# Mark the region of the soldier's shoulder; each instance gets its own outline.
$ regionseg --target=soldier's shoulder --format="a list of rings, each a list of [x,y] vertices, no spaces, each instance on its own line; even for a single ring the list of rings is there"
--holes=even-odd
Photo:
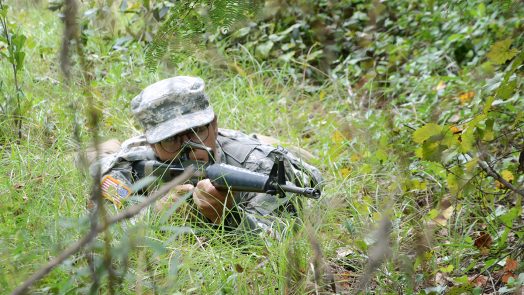
[[[217,139],[221,150],[226,156],[226,163],[238,166],[244,166],[246,162],[254,157],[259,158],[268,154],[275,147],[265,145],[255,138],[241,131],[219,128],[219,135]]]
[[[118,149],[113,150],[113,152],[105,154],[100,157],[90,165],[90,171],[92,175],[98,169],[100,169],[101,173],[105,174],[118,165],[123,163],[141,160],[147,160],[155,158],[153,150],[147,142],[144,135],[130,138],[121,143]]]
[[[238,140],[246,139],[244,140],[249,140],[254,139],[245,133],[238,130],[229,129],[223,128],[219,128],[218,133],[219,140],[221,138],[235,139]]]
[[[154,159],[155,157],[154,152],[150,145],[146,140],[145,135],[136,136],[131,138],[127,140],[122,143],[122,148],[116,156],[122,160],[133,162],[131,161]]]
[[[128,150],[134,148],[134,147],[149,146],[146,139],[144,135],[139,135],[130,138],[124,141],[121,146],[121,150]]]

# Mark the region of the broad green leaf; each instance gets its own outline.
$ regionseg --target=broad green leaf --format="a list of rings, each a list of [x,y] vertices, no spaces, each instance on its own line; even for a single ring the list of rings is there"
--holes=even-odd
[[[488,114],[489,110],[490,110],[492,105],[495,100],[495,97],[493,96],[489,96],[484,107],[483,113],[486,115]]]
[[[478,158],[473,158],[473,159],[469,161],[469,162],[465,164],[465,170],[466,172],[471,174],[477,166],[478,164]]]
[[[420,147],[415,150],[415,154],[418,158],[423,159],[424,159],[424,152],[422,147]]]
[[[490,259],[485,262],[484,269],[488,269],[489,268],[498,262],[498,259]]]
[[[463,171],[461,166],[454,166],[450,171],[447,176],[448,189],[451,191],[449,192],[456,195],[459,192],[461,188],[463,183],[463,179],[464,171]]]
[[[493,128],[494,124],[494,120],[493,119],[489,119],[487,120],[486,121],[486,128],[484,129],[484,133],[482,139],[482,140],[489,141],[493,140],[495,135],[494,132]]]
[[[358,240],[356,241],[355,242],[355,246],[361,250],[361,251],[366,252],[368,250],[368,246],[364,240]]]
[[[450,193],[454,194],[454,195],[458,193],[460,187],[458,178],[454,175],[450,173],[449,175],[448,173],[447,180],[448,188],[450,192]]]
[[[360,173],[365,174],[369,174],[373,171],[371,166],[370,165],[366,163],[361,166]]]
[[[387,153],[384,150],[380,149],[376,152],[375,156],[378,160],[383,162],[387,161],[388,157]]]
[[[476,116],[468,123],[468,125],[470,128],[474,128],[477,127],[477,124],[486,119],[486,115],[485,114],[481,114]]]
[[[441,142],[444,145],[449,148],[460,144],[459,138],[461,130],[453,126],[454,127],[449,128],[449,130],[444,133],[444,136]]]
[[[473,144],[475,141],[473,130],[471,130],[471,127],[466,130],[466,131],[462,133],[461,138],[460,148],[460,152],[465,153],[466,153],[472,150]]]
[[[481,17],[485,16],[486,8],[486,7],[484,3],[480,3],[477,9],[478,16]]]
[[[256,52],[262,57],[267,58],[269,55],[270,50],[273,48],[274,43],[271,41],[267,41],[267,42],[260,44],[256,47]]]
[[[440,270],[441,272],[446,273],[450,273],[454,270],[454,266],[451,264],[445,267],[441,267]]]
[[[18,71],[22,69],[24,65],[25,53],[26,52],[17,52],[16,57],[16,70]]]
[[[496,64],[503,64],[507,61],[510,60],[517,55],[519,51],[516,48],[510,49],[512,43],[512,39],[507,39],[497,42],[492,46],[487,56],[489,60]]]
[[[23,47],[27,38],[25,35],[21,34],[17,34],[13,36],[12,40],[13,44],[16,48],[17,51],[20,51]]]
[[[506,227],[504,231],[499,238],[497,243],[499,247],[503,247],[506,244],[509,233],[512,230],[508,227]]]
[[[232,38],[241,38],[247,35],[251,30],[251,28],[249,27],[245,27],[236,31],[232,34]]]
[[[428,218],[430,219],[434,219],[435,218],[439,215],[439,211],[436,209],[431,209],[428,214]]]
[[[448,42],[450,43],[454,41],[463,39],[465,37],[461,34],[454,34],[449,37],[448,38]]]
[[[413,134],[413,140],[417,143],[422,143],[426,140],[435,135],[439,135],[442,131],[442,127],[440,125],[433,123],[428,123],[415,131]]]
[[[287,53],[279,56],[278,59],[279,59],[285,62],[289,62],[293,57],[295,53],[295,51],[291,51]]]
[[[501,173],[502,178],[509,182],[512,182],[514,179],[515,178],[512,172],[508,170],[503,170]]]
[[[511,98],[515,92],[515,89],[517,85],[517,80],[515,79],[506,83],[501,84],[501,85],[497,90],[497,96],[505,100]]]
[[[427,188],[427,182],[425,181],[420,181],[416,179],[415,179],[410,182],[410,185],[412,189],[422,190],[426,190]]]
[[[422,159],[435,162],[440,162],[442,155],[443,151],[447,148],[438,142],[424,142],[422,146],[420,154]]]
[[[455,278],[454,277],[455,282],[459,283],[460,284],[467,284],[469,283],[469,279],[467,275],[463,275],[463,276]]]

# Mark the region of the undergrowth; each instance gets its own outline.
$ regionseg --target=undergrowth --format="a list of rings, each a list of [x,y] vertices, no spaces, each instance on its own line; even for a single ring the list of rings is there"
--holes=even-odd
[[[110,272],[103,261],[105,250],[102,238],[58,267],[35,286],[34,293],[68,293],[109,292],[108,278],[113,277],[115,293],[236,294],[298,294],[335,291],[329,283],[334,280],[338,294],[354,293],[359,286],[371,293],[422,294],[452,292],[513,292],[524,280],[522,259],[524,234],[521,196],[496,181],[471,162],[483,161],[512,175],[511,184],[521,189],[523,178],[517,155],[522,154],[522,66],[510,73],[516,54],[499,64],[486,57],[497,41],[513,39],[507,53],[514,49],[522,54],[522,22],[510,14],[497,14],[498,7],[486,7],[481,0],[467,6],[468,18],[460,20],[460,13],[437,0],[438,13],[426,14],[423,5],[393,0],[412,14],[397,15],[397,24],[378,18],[384,27],[374,32],[358,31],[371,15],[354,13],[346,27],[351,34],[336,37],[346,46],[338,49],[349,57],[334,63],[340,67],[329,74],[324,72],[326,60],[310,58],[315,33],[301,26],[292,42],[290,29],[260,25],[256,33],[226,37],[212,50],[164,62],[156,74],[147,71],[142,40],[131,41],[118,31],[137,17],[115,12],[105,19],[89,9],[97,6],[91,2],[84,7],[84,44],[91,71],[93,95],[102,114],[100,136],[122,140],[141,133],[130,112],[130,102],[144,87],[160,79],[176,75],[197,75],[204,79],[221,127],[274,136],[285,146],[301,146],[317,156],[311,163],[321,168],[325,179],[323,197],[318,201],[307,201],[298,230],[285,232],[280,240],[267,235],[237,235],[190,223],[181,216],[162,216],[148,210],[139,220],[115,226],[110,230],[112,265]],[[87,123],[81,69],[75,62],[69,83],[59,73],[58,56],[62,27],[57,14],[36,3],[11,3],[9,17],[27,37],[25,67],[18,73],[23,91],[22,138],[19,144],[11,117],[1,116],[0,257],[0,293],[11,291],[39,267],[89,230],[86,205],[92,180],[76,160],[77,151],[90,145],[91,126]],[[7,60],[1,60],[0,76],[4,86],[13,83]],[[466,28],[490,31],[490,37],[458,30],[467,22],[479,20]],[[259,46],[278,36],[282,37],[261,54]],[[368,12],[372,6],[357,2],[352,10]],[[294,42],[312,46],[295,51],[289,44]],[[490,100],[493,107],[486,117],[478,120]],[[395,6],[387,4],[382,15],[391,16]],[[444,18],[448,30],[436,30]],[[507,18],[513,29],[501,28]],[[319,15],[323,16],[327,6],[320,6]],[[112,20],[114,31],[103,24]],[[337,19],[326,16],[325,25]],[[279,53],[277,44],[289,51]],[[464,145],[473,136],[471,147]],[[507,82],[509,89],[498,89]],[[516,268],[507,266],[518,260]],[[299,14],[294,7],[290,15]]]

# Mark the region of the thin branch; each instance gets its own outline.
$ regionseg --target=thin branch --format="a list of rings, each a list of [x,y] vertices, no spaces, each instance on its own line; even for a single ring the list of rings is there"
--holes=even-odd
[[[71,245],[59,255],[50,261],[36,272],[22,284],[11,293],[12,295],[25,294],[29,288],[36,282],[48,274],[53,269],[64,261],[70,256],[78,252],[92,241],[99,233],[103,232],[111,225],[132,217],[138,214],[142,210],[155,202],[169,192],[170,189],[185,182],[194,174],[194,168],[188,168],[179,176],[162,186],[160,189],[150,196],[143,202],[130,207],[123,211],[107,219],[107,222],[103,224],[99,224],[91,229],[86,235]]]
[[[494,178],[501,183],[507,188],[522,196],[524,196],[524,190],[521,190],[517,188],[510,183],[506,180],[488,164],[487,163],[483,161],[478,161],[479,165],[486,173]]]

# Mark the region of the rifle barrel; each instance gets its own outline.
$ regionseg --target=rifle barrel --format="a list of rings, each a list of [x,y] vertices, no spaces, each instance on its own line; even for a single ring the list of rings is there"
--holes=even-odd
[[[321,194],[320,190],[308,187],[304,188],[292,185],[286,185],[288,184],[284,185],[280,185],[280,188],[285,191],[288,192],[299,194],[309,198],[318,199],[321,195]]]

